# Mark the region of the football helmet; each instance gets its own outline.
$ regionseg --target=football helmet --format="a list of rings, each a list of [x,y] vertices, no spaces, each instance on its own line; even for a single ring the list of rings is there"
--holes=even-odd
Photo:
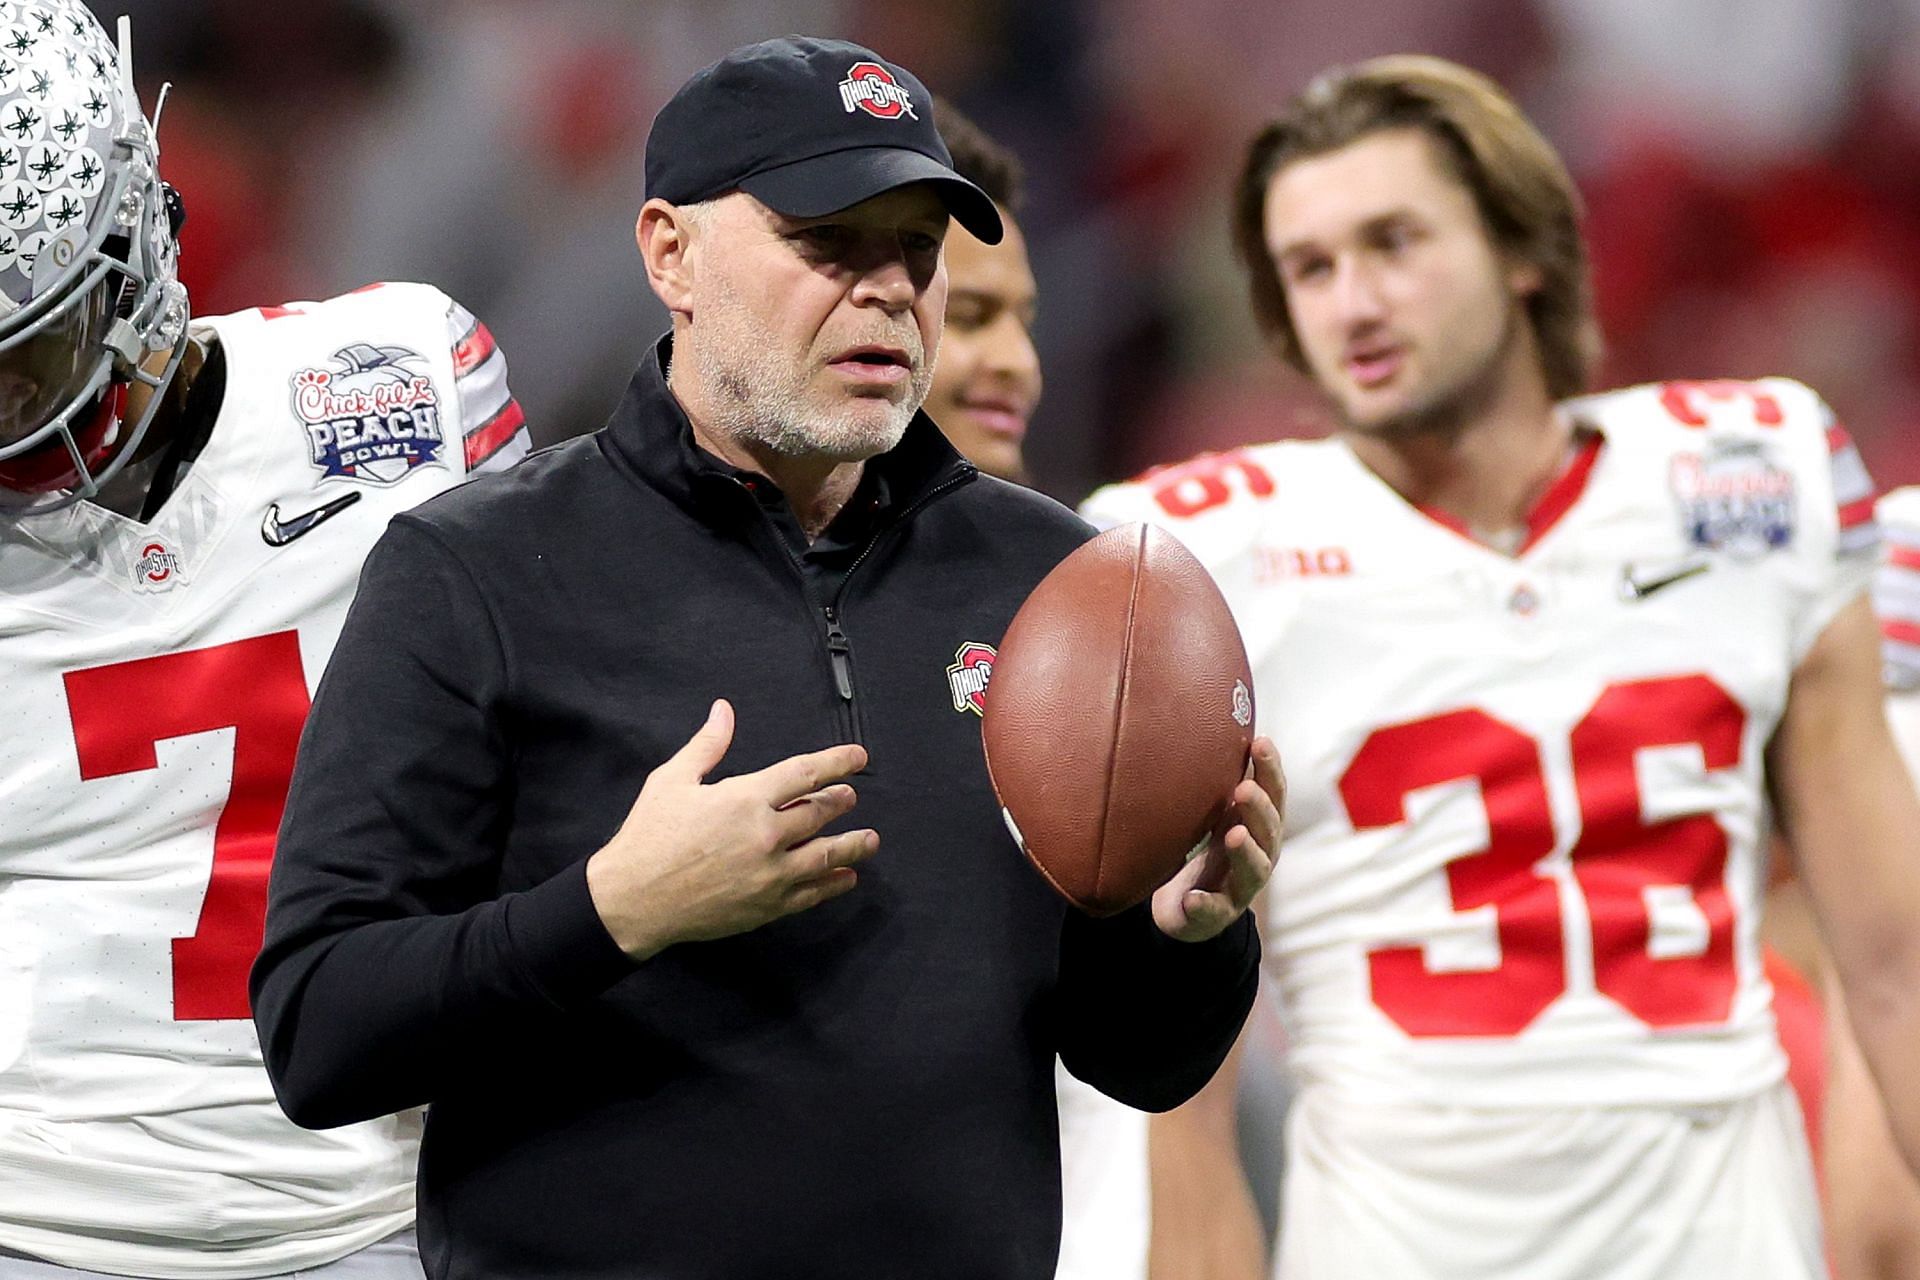
[[[156,137],[133,88],[127,19],[121,18],[119,50],[79,0],[0,0],[0,516],[38,515],[89,497],[131,457],[185,351],[188,312],[186,293],[176,278],[179,199],[158,177]],[[129,390],[139,384],[150,390],[131,413]]]

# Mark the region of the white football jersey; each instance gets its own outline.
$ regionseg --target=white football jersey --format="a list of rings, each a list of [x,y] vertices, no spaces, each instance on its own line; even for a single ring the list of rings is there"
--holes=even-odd
[[[335,643],[367,553],[394,513],[527,452],[528,438],[491,337],[472,315],[426,285],[387,283],[329,301],[253,310],[211,320],[227,363],[224,396],[203,451],[153,520],[144,524],[85,502],[43,517],[0,523],[0,1217],[0,1245],[78,1268],[155,1277],[253,1277],[322,1264],[402,1228],[412,1220],[417,1116],[309,1133],[287,1121],[273,1097],[250,1016],[246,978],[262,937],[270,858],[309,698]]]
[[[1885,682],[1891,692],[1903,696],[1901,701],[1920,703],[1913,695],[1920,694],[1920,487],[1908,486],[1889,492],[1877,503],[1878,519],[1885,536],[1885,554],[1873,588],[1874,602],[1882,633]]]
[[[1280,443],[1202,459],[1094,494],[1085,510],[1099,524],[1150,519],[1174,531],[1216,575],[1242,628],[1255,674],[1258,727],[1277,741],[1289,780],[1286,839],[1264,907],[1267,978],[1275,984],[1302,1084],[1360,1101],[1488,1107],[1706,1103],[1754,1095],[1784,1075],[1757,943],[1769,825],[1762,752],[1781,715],[1794,668],[1830,620],[1867,587],[1877,543],[1870,481],[1851,442],[1811,390],[1786,380],[1657,384],[1571,401],[1562,410],[1591,431],[1566,473],[1541,500],[1515,555],[1501,555],[1403,500],[1338,440]]]

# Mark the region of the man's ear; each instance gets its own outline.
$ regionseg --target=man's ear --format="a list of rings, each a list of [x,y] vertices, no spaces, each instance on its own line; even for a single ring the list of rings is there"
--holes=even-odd
[[[645,202],[637,218],[635,233],[650,287],[669,311],[677,316],[691,317],[692,300],[694,220],[683,210],[656,197]]]
[[[1509,261],[1506,273],[1508,288],[1514,297],[1522,299],[1529,298],[1539,293],[1544,287],[1544,272],[1536,263],[1514,259]]]

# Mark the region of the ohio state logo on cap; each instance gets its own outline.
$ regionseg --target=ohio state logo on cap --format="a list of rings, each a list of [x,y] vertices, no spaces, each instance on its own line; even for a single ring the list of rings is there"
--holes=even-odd
[[[881,119],[895,119],[903,114],[912,119],[917,119],[908,91],[899,85],[890,71],[880,64],[870,61],[862,61],[853,65],[839,86],[845,112],[852,113],[857,108]]]

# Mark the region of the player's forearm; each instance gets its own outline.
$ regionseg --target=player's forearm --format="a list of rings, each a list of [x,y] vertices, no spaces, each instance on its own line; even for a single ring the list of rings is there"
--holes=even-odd
[[[1802,871],[1860,1051],[1883,1092],[1892,1135],[1909,1167],[1920,1171],[1920,1078],[1911,1069],[1916,1047],[1920,1047],[1920,850],[1912,846],[1920,831],[1920,812],[1904,775],[1852,752],[1837,756],[1859,762],[1850,777],[1829,776],[1829,803],[1799,805],[1789,835],[1801,858]]]
[[[1892,1139],[1884,1107],[1853,1034],[1838,984],[1827,982],[1829,1068],[1823,1122],[1826,1211],[1830,1252],[1837,1280],[1920,1280],[1920,1182],[1906,1169]]]
[[[1888,1127],[1909,1171],[1920,1174],[1920,1078],[1913,1070],[1914,1055],[1920,1044],[1920,953],[1907,962],[1877,965],[1865,973],[1840,971],[1850,1018],[1860,1051],[1878,1085],[1885,1108]]]
[[[1259,940],[1250,913],[1217,937],[1197,944],[1175,941],[1158,931],[1144,905],[1102,921],[1076,915],[1067,920],[1063,937],[1058,1005],[1059,1053],[1072,1073],[1113,1098],[1145,1111],[1165,1111],[1188,1100],[1211,1079],[1235,1042],[1254,999],[1258,981]]]
[[[1920,1079],[1909,1068],[1920,1040],[1920,801],[1899,757],[1883,708],[1878,624],[1863,596],[1836,615],[1798,667],[1769,755],[1780,820],[1796,858],[1864,1056],[1885,1095],[1892,1132],[1909,1166],[1920,1169]]]
[[[1150,1118],[1149,1151],[1152,1196],[1149,1280],[1261,1280],[1266,1274],[1264,1231],[1240,1159],[1237,1137],[1238,1067],[1245,1043],[1244,1033],[1227,1061],[1197,1096],[1173,1111]]]

